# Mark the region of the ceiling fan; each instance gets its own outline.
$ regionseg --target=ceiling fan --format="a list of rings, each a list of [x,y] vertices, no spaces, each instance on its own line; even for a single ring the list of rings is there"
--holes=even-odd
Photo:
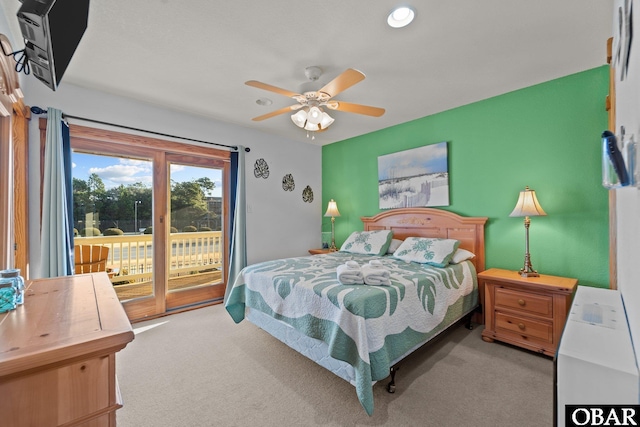
[[[323,106],[328,109],[378,117],[384,114],[385,110],[381,108],[333,100],[335,96],[364,79],[365,75],[360,71],[349,68],[317,91],[310,91],[300,94],[257,81],[253,80],[245,82],[246,85],[266,90],[292,98],[299,103],[253,118],[252,121],[260,121],[289,112],[296,111],[291,117],[292,121],[300,128],[313,132],[326,130],[335,120],[323,110]],[[320,68],[315,66],[305,68],[305,75],[312,81],[318,80],[322,72]]]

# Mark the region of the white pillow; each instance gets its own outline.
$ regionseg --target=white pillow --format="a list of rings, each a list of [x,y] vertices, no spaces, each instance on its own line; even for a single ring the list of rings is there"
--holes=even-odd
[[[475,257],[475,256],[476,255],[469,251],[464,249],[458,248],[452,257],[450,261],[450,264],[457,264],[464,261],[469,260]]]
[[[394,257],[405,261],[428,264],[440,267],[444,267],[448,264],[460,243],[458,240],[448,239],[408,237],[393,254]]]
[[[402,243],[404,241],[397,239],[392,239],[389,246],[387,250],[387,254],[393,254]]]
[[[373,231],[369,231],[353,232],[343,244],[340,249],[341,252],[346,252],[359,254],[376,255],[384,255],[386,252],[392,239],[393,234],[392,230],[377,230]]]

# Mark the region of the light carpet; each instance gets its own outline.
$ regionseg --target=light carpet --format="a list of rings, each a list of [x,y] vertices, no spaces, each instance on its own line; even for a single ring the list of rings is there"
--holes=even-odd
[[[221,304],[135,324],[136,339],[117,354],[117,376],[125,406],[117,412],[118,427],[279,426],[410,426],[540,427],[553,425],[553,362],[550,358],[500,343],[487,343],[481,340],[481,325],[470,331],[460,325],[436,342],[415,352],[404,361],[396,376],[396,394],[386,392],[386,380],[374,385],[374,415],[368,417],[358,400],[353,386],[288,347],[247,321],[235,325]]]

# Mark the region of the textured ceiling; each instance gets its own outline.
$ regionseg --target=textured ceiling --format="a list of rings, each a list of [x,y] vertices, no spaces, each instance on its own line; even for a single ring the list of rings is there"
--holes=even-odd
[[[397,1],[327,0],[320,2],[281,0],[259,1],[163,0],[91,0],[88,28],[60,84],[70,83],[131,98],[313,144],[325,144],[353,137],[605,64],[607,38],[611,36],[613,0],[449,0],[417,0],[408,2],[416,11],[416,18],[409,27],[394,30],[386,25],[386,17]],[[296,103],[287,97],[244,85],[246,80],[256,80],[295,92],[316,90],[348,68],[355,68],[366,74],[366,79],[335,97],[339,100],[385,108],[387,113],[378,118],[343,112],[330,112],[336,122],[312,141],[285,114],[257,123],[250,118]],[[0,0],[16,40],[21,40],[15,14],[22,3],[17,0]],[[305,77],[304,68],[318,65],[324,73],[314,84]],[[258,105],[255,100],[266,97],[274,102],[269,106]]]

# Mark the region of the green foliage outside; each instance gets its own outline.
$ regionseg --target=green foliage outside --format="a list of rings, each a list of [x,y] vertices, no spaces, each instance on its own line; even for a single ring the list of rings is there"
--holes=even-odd
[[[97,228],[90,227],[92,228],[85,228],[80,231],[80,235],[83,237],[99,236],[103,233]]]
[[[152,234],[152,188],[140,182],[107,189],[99,176],[93,172],[86,181],[78,178],[73,178],[73,208],[74,224],[77,229],[104,228],[106,235],[106,230],[120,230],[124,233],[136,233],[145,228],[144,234]],[[171,232],[176,232],[188,226],[201,229],[205,228],[221,230],[219,212],[215,213],[207,196],[215,187],[215,183],[208,178],[204,177],[188,181],[171,183]]]
[[[104,230],[103,235],[106,236],[123,235],[124,233],[123,231],[117,228],[108,228]]]
[[[153,228],[151,225],[144,230],[143,234],[152,234],[153,232]],[[172,226],[170,229],[170,233],[178,233],[178,229]]]

